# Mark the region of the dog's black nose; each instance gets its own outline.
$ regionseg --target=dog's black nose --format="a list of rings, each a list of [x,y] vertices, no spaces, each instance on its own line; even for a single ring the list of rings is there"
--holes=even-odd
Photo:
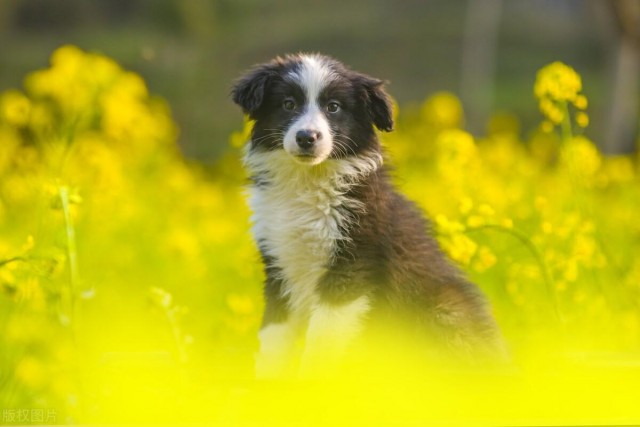
[[[317,131],[309,130],[301,130],[296,133],[296,141],[299,147],[303,149],[308,149],[312,147],[315,143],[315,142],[321,138],[321,133]]]

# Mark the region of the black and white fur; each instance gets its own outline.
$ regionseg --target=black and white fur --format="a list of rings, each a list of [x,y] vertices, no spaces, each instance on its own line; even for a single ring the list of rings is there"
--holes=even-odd
[[[413,339],[420,339],[449,353],[471,358],[481,354],[501,352],[501,342],[498,330],[481,293],[447,260],[429,231],[429,225],[415,205],[396,192],[391,184],[375,129],[391,131],[393,127],[392,106],[380,80],[352,71],[334,59],[316,54],[301,54],[280,57],[251,69],[234,85],[232,98],[255,123],[246,151],[245,164],[252,177],[249,200],[253,215],[253,233],[261,252],[266,272],[265,295],[266,302],[256,366],[258,377],[281,377],[299,369],[302,376],[311,376],[336,366],[354,343],[381,324],[379,330],[401,328]],[[303,342],[302,351],[296,351],[299,342]]]

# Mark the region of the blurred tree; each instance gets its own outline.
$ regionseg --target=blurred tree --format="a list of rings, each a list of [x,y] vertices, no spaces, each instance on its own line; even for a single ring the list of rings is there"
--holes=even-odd
[[[83,16],[91,15],[95,6],[95,2],[84,2],[76,0],[60,0],[53,2],[46,0],[23,0],[16,3],[13,19],[13,26],[18,29],[32,31],[61,30],[68,30],[77,27]]]
[[[640,3],[636,0],[609,0],[608,5],[614,18],[619,35],[617,41],[612,74],[612,86],[609,111],[608,128],[605,138],[603,149],[609,153],[624,153],[633,151],[638,135],[639,100],[640,94],[638,82],[640,71]]]
[[[502,0],[468,0],[467,5],[461,66],[460,92],[466,112],[468,129],[475,134],[481,133],[493,106],[493,101],[496,59],[498,47],[499,27],[502,8]]]
[[[13,15],[17,4],[17,0],[4,0],[0,2],[0,34],[3,34],[9,31],[13,19]]]
[[[216,26],[216,16],[214,3],[210,1],[196,0],[175,0],[175,6],[182,18],[182,25],[190,35],[206,40],[210,38],[215,34]]]

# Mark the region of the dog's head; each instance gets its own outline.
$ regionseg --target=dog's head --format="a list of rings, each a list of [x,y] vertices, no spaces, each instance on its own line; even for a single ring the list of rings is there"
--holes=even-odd
[[[329,158],[344,158],[357,155],[366,150],[378,149],[373,126],[384,131],[391,131],[393,127],[391,102],[383,89],[383,81],[352,71],[336,60],[325,56],[300,54],[276,58],[270,62],[256,66],[237,81],[232,92],[233,99],[255,123],[252,134],[251,150],[262,151],[284,150],[300,163],[312,165],[318,164]]]

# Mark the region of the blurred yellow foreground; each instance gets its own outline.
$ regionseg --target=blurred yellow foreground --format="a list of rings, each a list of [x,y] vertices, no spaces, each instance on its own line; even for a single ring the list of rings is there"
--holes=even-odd
[[[0,424],[139,423],[246,425],[409,425],[430,422],[440,425],[583,425],[640,423],[640,220],[640,178],[637,155],[605,157],[585,135],[589,120],[580,75],[560,62],[539,71],[533,90],[545,120],[523,141],[518,119],[507,112],[494,115],[485,137],[476,139],[465,131],[463,109],[455,95],[440,92],[398,118],[397,131],[383,137],[391,161],[397,168],[397,184],[431,216],[441,246],[489,296],[512,353],[513,366],[489,373],[445,372],[418,364],[406,379],[357,360],[371,375],[326,382],[260,382],[253,379],[253,357],[262,308],[260,259],[248,233],[248,213],[242,197],[243,176],[238,149],[248,138],[248,127],[232,136],[227,155],[210,168],[190,164],[179,155],[176,126],[164,101],[149,94],[144,80],[105,57],[66,45],[53,53],[50,67],[27,75],[23,90],[10,90],[0,96]]]

